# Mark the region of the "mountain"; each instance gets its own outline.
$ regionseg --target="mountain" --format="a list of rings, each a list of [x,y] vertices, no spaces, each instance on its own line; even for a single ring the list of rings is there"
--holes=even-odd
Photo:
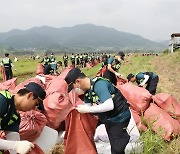
[[[154,41],[163,45],[168,46],[170,41],[171,40],[156,40]]]
[[[98,26],[91,24],[82,24],[71,27],[56,28],[47,26],[38,27],[34,27],[30,29],[26,30],[21,30],[15,29],[5,33],[0,33],[0,44],[5,45],[16,48],[49,48],[55,46],[59,48],[65,47],[76,48],[104,48],[127,49],[143,49],[160,50],[166,48],[164,45],[144,38],[138,35],[133,34],[119,31],[115,29],[102,26]]]

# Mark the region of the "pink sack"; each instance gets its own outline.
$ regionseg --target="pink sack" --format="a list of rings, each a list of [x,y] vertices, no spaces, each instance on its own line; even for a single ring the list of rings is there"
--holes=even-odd
[[[17,84],[17,78],[13,78],[13,79],[8,80],[1,83],[0,84],[0,90],[14,90]]]
[[[147,129],[147,128],[142,122],[141,118],[136,111],[135,111],[131,109],[132,114],[134,119],[137,126],[140,131],[146,131]]]
[[[173,134],[176,135],[180,134],[180,125],[177,120],[173,119],[169,114],[157,106],[156,104],[152,103],[151,103],[149,108],[144,112],[144,116],[148,123],[149,121],[150,125],[152,122],[153,130],[157,133],[159,133],[159,129],[163,129],[162,136],[162,137],[168,141],[170,141]]]
[[[20,89],[24,88],[24,86],[31,82],[34,82],[38,84],[44,89],[45,89],[45,86],[40,79],[36,78],[32,78],[28,79],[25,81],[16,86],[13,92],[13,94],[17,93]]]
[[[92,64],[90,63],[86,63],[86,67],[88,68],[92,68]]]
[[[32,150],[27,154],[44,154],[44,153],[40,147],[36,144],[34,144],[34,148],[32,148]]]
[[[78,96],[73,89],[68,93],[68,95],[69,99],[72,105],[75,107],[78,105],[83,104],[83,102]]]
[[[126,83],[122,85],[117,85],[117,87],[121,92],[125,98],[126,98],[130,105],[130,108],[138,112],[139,115],[147,109],[152,96],[145,88],[139,87],[135,85],[134,85],[131,83]]]
[[[24,112],[20,112],[21,120],[20,126],[19,127],[19,131],[21,140],[27,140],[31,142],[33,142],[36,138],[40,136],[40,134],[42,131],[42,130],[46,124],[47,122],[47,120],[44,114],[40,113],[39,111],[31,110],[32,111]]]
[[[68,86],[64,79],[67,74],[71,69],[72,68],[66,68],[60,75],[56,77],[52,80],[51,80],[47,86],[46,87],[46,94],[48,95],[54,92],[59,92],[64,94],[67,95],[67,86]]]
[[[97,118],[95,117],[91,114],[82,114],[80,113],[76,110],[72,110],[67,117],[66,122],[66,131],[64,139],[64,146],[65,144],[64,150],[64,154],[85,154],[83,153],[90,154],[97,154],[97,152],[94,140],[94,136],[97,123]]]
[[[44,68],[42,64],[40,63],[38,63],[36,73],[37,75],[45,73],[44,72]]]
[[[176,118],[180,117],[180,102],[177,101],[172,95],[163,93],[158,93],[160,94],[157,94],[154,96],[152,98],[159,107],[160,107],[167,112],[172,116]]]
[[[4,67],[2,66],[0,66],[0,72],[2,75],[3,81],[6,81],[6,77]]]
[[[69,99],[65,94],[57,92],[54,92],[46,96],[45,100],[44,100],[45,114],[48,120],[47,125],[52,128],[55,129],[59,127],[60,123],[66,119],[66,117],[72,109],[73,107],[69,100]]]

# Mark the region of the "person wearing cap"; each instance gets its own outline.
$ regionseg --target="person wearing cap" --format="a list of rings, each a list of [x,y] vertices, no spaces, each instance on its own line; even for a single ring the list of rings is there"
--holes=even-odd
[[[138,85],[143,87],[146,83],[147,84],[146,88],[153,96],[156,92],[157,84],[158,84],[159,78],[157,74],[153,72],[140,72],[135,75],[131,73],[127,76],[128,82],[135,82],[135,80]]]
[[[125,54],[122,52],[120,52],[114,56],[112,56],[108,59],[108,63],[106,67],[106,71],[104,72],[103,77],[109,79],[115,86],[117,83],[117,78],[115,77],[121,77],[121,75],[122,74],[118,73],[118,71],[121,65],[121,61],[125,59],[124,58]]]
[[[5,58],[3,58],[1,62],[1,66],[3,66],[5,71],[6,79],[7,80],[12,79],[13,76],[12,67],[14,67],[14,66],[11,59],[9,57],[9,53],[5,53]]]
[[[21,111],[25,112],[33,109],[37,106],[40,110],[44,110],[43,101],[46,95],[46,93],[42,87],[38,84],[33,82],[31,82],[25,86],[21,89],[15,95],[11,95],[9,91],[5,90],[6,91],[0,91],[0,130],[4,131],[6,136],[6,140],[2,139],[0,139],[0,151],[3,150],[9,150],[9,152],[15,154],[13,153],[25,154],[29,152],[34,146],[32,143],[26,140],[22,141],[20,141],[19,129],[20,121],[21,121],[20,116],[18,112]]]
[[[65,80],[68,85],[68,92],[69,92],[73,89],[78,95],[83,96],[84,96],[84,104],[76,106],[76,110],[81,113],[91,113],[97,115],[99,119],[100,123],[106,124],[105,125],[108,134],[111,146],[111,150],[112,154],[124,154],[124,152],[125,148],[128,143],[130,138],[126,130],[127,127],[131,116],[129,108],[129,103],[128,105],[127,101],[120,91],[120,90],[115,87],[109,80],[101,77],[96,77],[92,79],[87,77],[81,70],[77,68],[72,68],[68,73],[65,78]]]

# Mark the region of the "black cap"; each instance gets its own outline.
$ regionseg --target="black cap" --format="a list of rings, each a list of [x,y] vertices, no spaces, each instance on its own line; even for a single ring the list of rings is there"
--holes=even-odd
[[[26,87],[24,88],[31,92],[33,92],[34,95],[38,97],[39,100],[38,105],[38,109],[42,110],[43,112],[44,108],[43,101],[46,96],[46,93],[42,87],[38,84],[34,82],[31,82],[23,87]]]
[[[123,57],[124,56],[125,56],[124,52],[120,52],[116,55],[119,55]]]
[[[133,76],[135,75],[131,73],[127,76],[128,82],[129,82],[131,78],[135,77]]]
[[[68,72],[68,73],[65,78],[65,80],[68,85],[68,94],[73,88],[73,84],[78,77],[82,75],[86,76],[85,75],[82,71],[81,73],[81,70],[78,68],[74,68],[72,69]]]

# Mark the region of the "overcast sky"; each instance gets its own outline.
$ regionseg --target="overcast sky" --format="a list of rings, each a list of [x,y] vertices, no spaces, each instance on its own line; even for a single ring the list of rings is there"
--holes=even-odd
[[[92,24],[114,28],[119,31],[127,32],[140,35],[145,38],[152,40],[166,40],[170,39],[171,33],[180,32],[180,0],[0,0],[0,32],[5,32],[9,31],[13,29],[20,29],[25,30],[31,28],[35,26],[41,26],[45,25],[59,28],[64,27],[70,27],[79,24],[91,23]]]

